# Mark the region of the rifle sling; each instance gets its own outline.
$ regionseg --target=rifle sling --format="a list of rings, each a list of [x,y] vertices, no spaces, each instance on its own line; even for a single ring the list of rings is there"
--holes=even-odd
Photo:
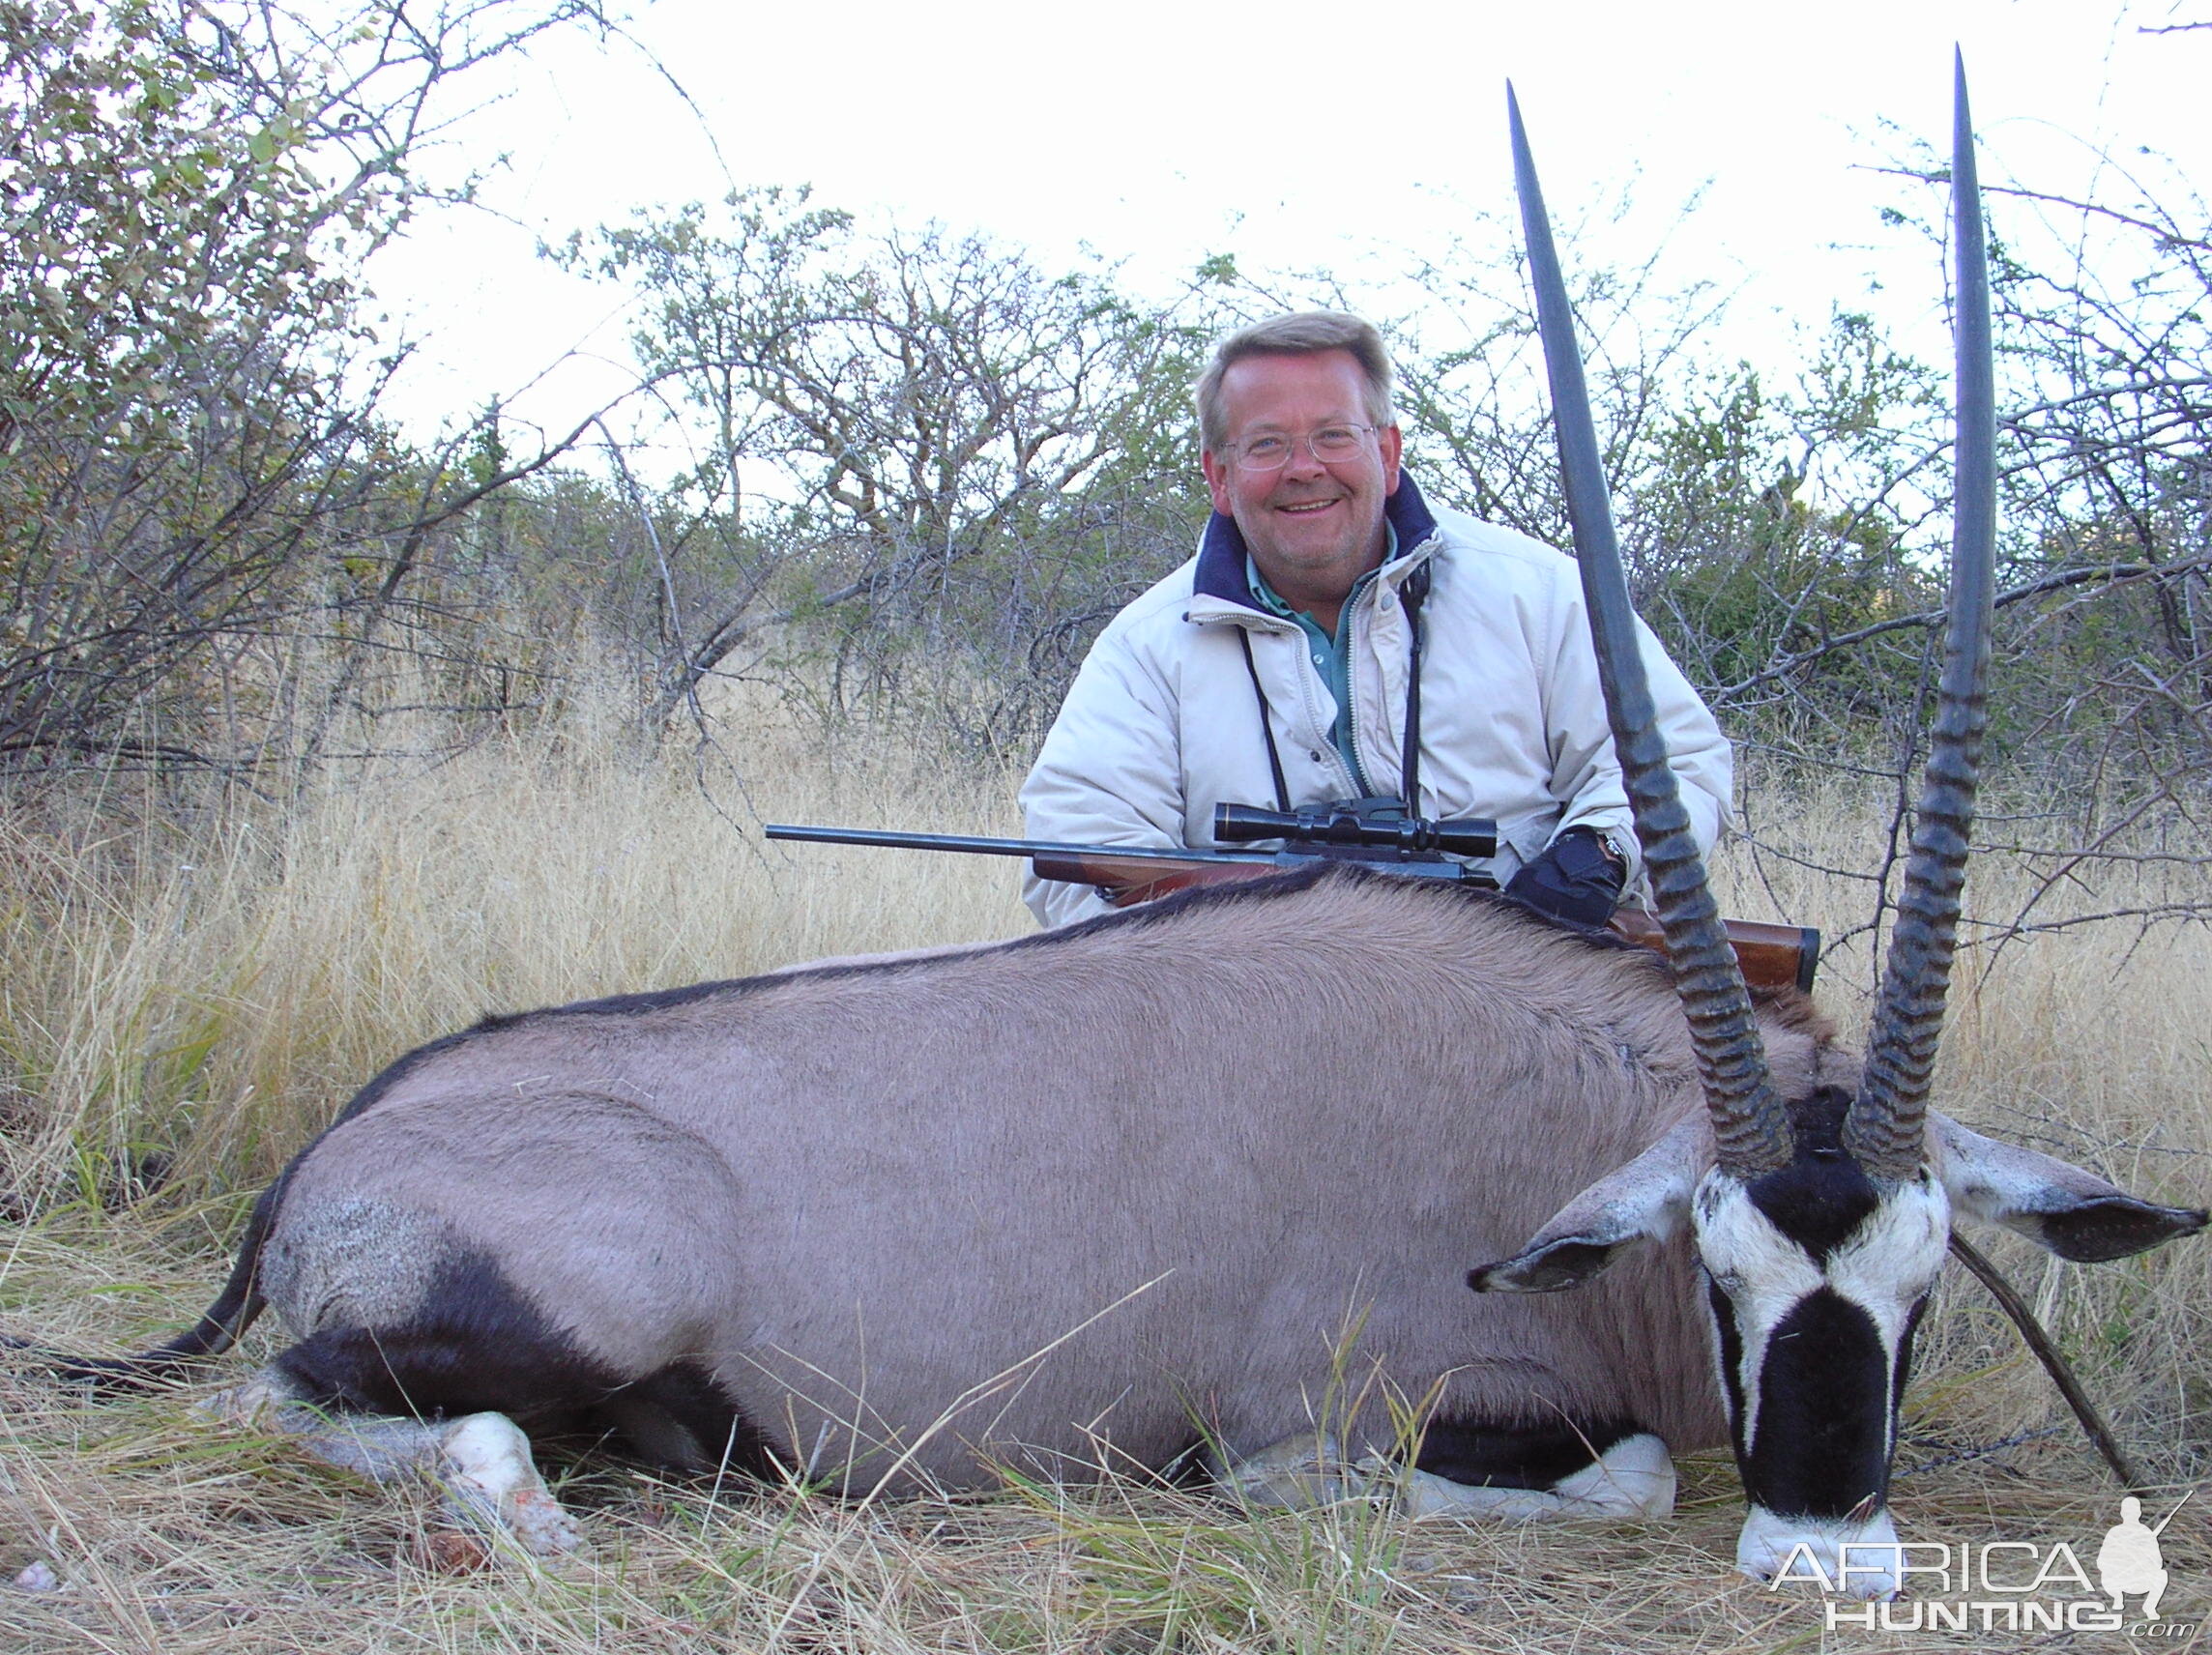
[[[1421,736],[1421,641],[1420,611],[1429,591],[1433,560],[1422,563],[1410,572],[1400,588],[1410,637],[1407,710],[1402,744],[1402,797],[1411,815],[1420,815],[1419,754]]]
[[[1277,809],[1287,814],[1291,809],[1286,778],[1271,726],[1271,711],[1258,673],[1247,628],[1237,625],[1237,632],[1258,704],[1261,729],[1266,744],[1277,803]]]

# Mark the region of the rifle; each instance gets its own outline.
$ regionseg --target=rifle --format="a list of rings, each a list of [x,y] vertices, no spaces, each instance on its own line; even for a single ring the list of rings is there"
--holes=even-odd
[[[1324,805],[1285,813],[1223,803],[1216,809],[1215,837],[1234,842],[1278,837],[1286,841],[1281,851],[1167,849],[1095,846],[974,836],[770,824],[762,829],[769,839],[1029,857],[1036,877],[1096,886],[1117,907],[1130,906],[1194,886],[1251,879],[1318,861],[1350,860],[1380,872],[1496,887],[1489,876],[1451,857],[1495,855],[1495,824],[1478,819],[1438,823],[1402,816],[1384,820]],[[1817,928],[1728,918],[1723,922],[1747,982],[1756,987],[1792,986],[1811,991],[1821,943]],[[1642,909],[1623,907],[1615,912],[1608,927],[1623,940],[1665,953],[1657,918]]]

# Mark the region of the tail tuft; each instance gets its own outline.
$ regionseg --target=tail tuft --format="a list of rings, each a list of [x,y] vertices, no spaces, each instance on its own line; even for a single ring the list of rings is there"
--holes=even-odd
[[[76,1356],[0,1334],[0,1349],[22,1352],[44,1366],[55,1381],[79,1388],[95,1399],[112,1399],[155,1390],[182,1382],[201,1352],[177,1350],[164,1346],[135,1356],[113,1358]]]
[[[60,1382],[81,1386],[90,1396],[111,1398],[145,1392],[180,1382],[200,1360],[226,1352],[262,1311],[266,1302],[255,1285],[259,1256],[286,1178],[280,1176],[257,1200],[232,1271],[219,1296],[189,1330],[142,1354],[118,1358],[76,1357],[0,1334],[0,1349],[26,1352],[47,1367]]]

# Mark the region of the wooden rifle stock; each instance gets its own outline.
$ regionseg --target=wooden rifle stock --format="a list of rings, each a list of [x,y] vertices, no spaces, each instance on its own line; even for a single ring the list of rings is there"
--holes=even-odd
[[[1821,939],[1817,928],[1724,917],[1722,923],[1747,984],[1753,987],[1791,987],[1810,993],[1818,962]],[[1643,909],[1623,907],[1615,912],[1608,925],[1615,935],[1665,955],[1664,940],[1657,917]]]
[[[1191,886],[1248,880],[1281,871],[1277,864],[1259,862],[1197,862],[1179,866],[1155,859],[1116,857],[1109,849],[1077,856],[1036,855],[1031,859],[1038,877],[1098,886],[1118,908],[1131,906]],[[1723,923],[1747,983],[1756,988],[1792,987],[1809,993],[1817,968],[1820,940],[1817,929],[1771,922],[1724,918]],[[1656,917],[1640,908],[1616,910],[1608,927],[1618,937],[1664,955],[1664,939]]]

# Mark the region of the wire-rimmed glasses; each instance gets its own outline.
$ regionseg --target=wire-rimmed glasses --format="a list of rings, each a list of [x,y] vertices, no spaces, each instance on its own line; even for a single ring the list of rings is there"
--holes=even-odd
[[[1361,452],[1366,437],[1379,428],[1368,424],[1335,424],[1324,426],[1299,439],[1280,433],[1265,433],[1236,445],[1225,445],[1239,471],[1263,473],[1278,471],[1288,464],[1301,444],[1308,449],[1317,462],[1324,465],[1350,461]]]

